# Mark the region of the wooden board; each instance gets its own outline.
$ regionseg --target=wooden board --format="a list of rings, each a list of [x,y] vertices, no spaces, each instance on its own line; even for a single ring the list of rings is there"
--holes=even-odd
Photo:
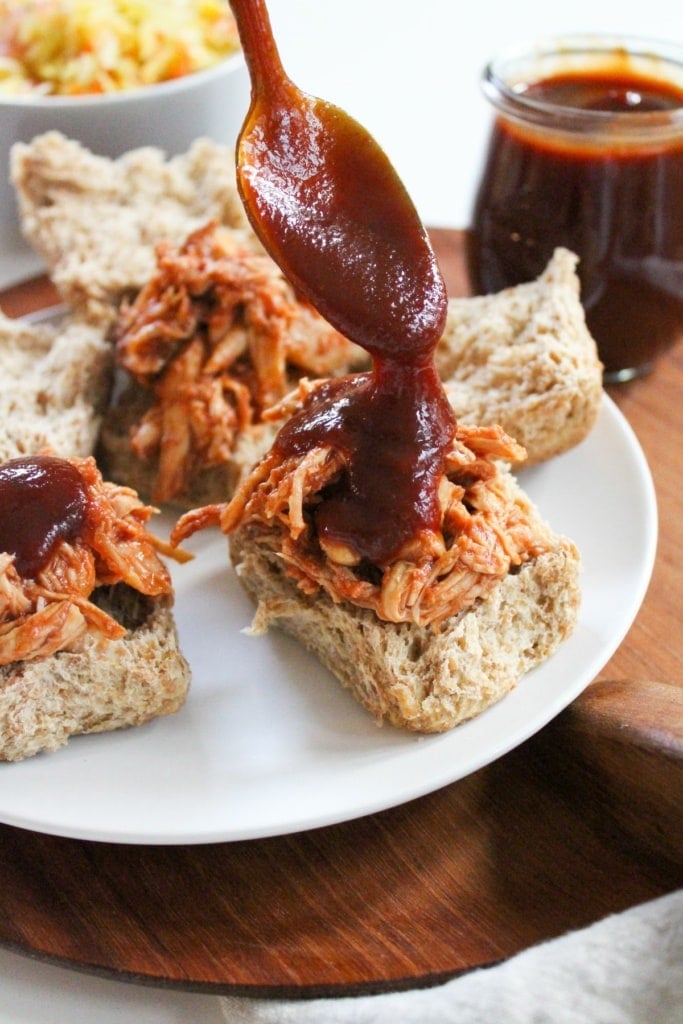
[[[683,596],[677,525],[683,513],[683,446],[670,440],[683,437],[683,361],[680,345],[664,357],[655,374],[613,395],[635,426],[652,464],[663,516],[658,562],[646,602],[631,633],[596,683],[541,733],[496,763],[430,796],[361,820],[286,837],[211,846],[139,847],[61,839],[0,825],[0,944],[39,958],[122,979],[194,990],[300,997],[385,990],[430,983],[506,958],[532,945],[683,885],[683,690],[677,675],[683,654],[678,615]],[[434,240],[452,294],[466,294],[462,232],[434,231]],[[0,295],[0,305],[8,315],[19,315],[56,299],[52,286],[41,280]]]

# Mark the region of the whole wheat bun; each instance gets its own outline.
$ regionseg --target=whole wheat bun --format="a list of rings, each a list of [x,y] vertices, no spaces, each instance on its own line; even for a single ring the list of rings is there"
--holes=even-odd
[[[310,648],[377,720],[423,732],[443,731],[487,708],[511,689],[525,673],[550,655],[575,627],[579,603],[579,555],[570,540],[554,536],[550,549],[504,578],[487,599],[447,621],[439,632],[410,625],[381,622],[372,612],[303,593],[284,575],[279,557],[256,545],[245,527],[230,537],[230,555],[243,585],[257,603],[254,631],[278,625]],[[260,249],[247,224],[236,192],[233,154],[203,139],[186,154],[169,160],[152,148],[134,151],[114,161],[90,153],[79,145],[53,132],[13,148],[12,169],[24,234],[43,259],[67,306],[105,331],[113,322],[122,299],[136,293],[154,272],[156,243],[164,239],[179,245],[191,231],[212,219],[240,233],[246,243]],[[602,369],[581,308],[575,256],[559,249],[539,280],[492,296],[450,300],[446,328],[437,352],[437,365],[458,420],[484,425],[498,423],[527,448],[530,463],[543,461],[579,443],[592,428],[602,400]],[[146,495],[146,469],[134,461],[127,439],[132,406],[141,398],[132,394],[130,408],[107,418],[101,438],[114,479],[127,480]],[[273,434],[267,429],[247,440],[225,471],[207,475],[188,498],[188,504],[226,501],[237,479],[268,447]],[[524,500],[511,474],[507,486]]]
[[[527,465],[542,462],[574,447],[590,434],[598,415],[603,394],[602,369],[595,341],[587,328],[580,295],[576,255],[559,247],[537,280],[512,287],[493,295],[449,300],[446,328],[436,352],[437,366],[455,415],[463,422],[483,425],[497,423],[527,449]]]
[[[285,573],[279,553],[255,541],[248,525],[239,527],[229,538],[230,557],[242,586],[257,604],[251,631],[258,634],[274,626],[287,632],[315,654],[377,721],[424,733],[442,732],[482,712],[506,695],[528,671],[549,657],[575,628],[580,601],[580,557],[573,542],[553,534],[535,511],[511,474],[506,474],[506,492],[527,507],[533,528],[551,542],[547,551],[504,577],[487,598],[447,620],[438,631],[408,623],[381,622],[374,612],[345,602],[336,603],[322,591],[307,596]]]
[[[595,424],[602,402],[602,367],[581,306],[575,256],[564,249],[557,249],[543,274],[536,280],[491,296],[449,300],[446,328],[437,348],[436,362],[447,396],[459,421],[483,426],[497,424],[527,449],[527,466],[541,463],[573,448],[587,437]],[[156,472],[156,460],[139,460],[130,448],[130,431],[149,408],[150,396],[132,380],[123,395],[109,408],[100,437],[101,459],[112,479],[129,482],[142,494],[152,494]],[[264,423],[239,438],[229,462],[196,472],[187,491],[172,503],[184,509],[226,500],[232,495],[241,477],[269,449],[279,424]]]
[[[243,234],[245,243],[261,249],[249,227],[236,189],[234,155],[209,140],[198,139],[186,153],[169,159],[156,147],[135,149],[114,160],[94,154],[79,143],[53,131],[39,136],[28,144],[16,143],[12,149],[10,174],[15,189],[21,225],[25,237],[47,265],[48,271],[65,304],[96,322],[110,323],[123,297],[137,292],[150,279],[155,267],[155,245],[163,239],[179,245],[189,233],[212,219]]]
[[[101,331],[95,326],[77,318],[69,318],[58,324],[34,324],[9,318],[0,313],[0,462],[20,456],[35,453],[48,446],[58,455],[83,457],[92,453],[100,430],[102,415],[107,403],[113,366],[113,354]]]
[[[124,585],[118,585],[100,593],[96,602],[129,630],[120,640],[109,640],[87,633],[75,648],[31,661],[17,662],[0,667],[0,760],[15,761],[43,752],[53,751],[65,745],[71,736],[142,725],[157,717],[174,713],[184,704],[190,682],[190,668],[179,650],[170,598],[150,599]]]
[[[129,630],[119,641],[86,634],[75,649],[28,661],[19,661],[0,667],[0,760],[16,760],[63,746],[71,734],[129,727],[176,711],[185,701],[190,681],[189,667],[179,648],[170,597],[147,599],[124,584],[98,591],[93,599]],[[74,317],[55,324],[33,324],[0,316],[0,463],[48,448],[63,458],[89,456],[94,449],[107,399],[113,359],[111,349],[97,326]]]
[[[167,160],[158,149],[137,149],[116,160],[98,156],[54,131],[12,147],[12,173],[24,234],[43,259],[67,306],[104,325],[113,321],[122,298],[134,294],[148,281],[155,267],[155,245],[164,238],[179,245],[190,232],[211,218],[240,234],[241,241],[260,252],[262,248],[247,223],[236,188],[234,153],[207,140],[198,140],[186,154]],[[538,280],[489,296],[449,299],[447,324],[436,354],[437,366],[458,419],[482,425],[497,423],[527,448],[529,464],[543,461],[578,444],[591,431],[602,401],[602,367],[581,306],[575,255],[559,248]],[[128,398],[107,416],[102,449],[112,479],[131,479],[146,496],[156,469],[137,461],[128,445],[128,429],[150,398],[131,385]],[[224,501],[250,459],[266,450],[273,434],[264,429],[236,452],[233,463],[204,475],[181,504],[188,507],[208,501]]]

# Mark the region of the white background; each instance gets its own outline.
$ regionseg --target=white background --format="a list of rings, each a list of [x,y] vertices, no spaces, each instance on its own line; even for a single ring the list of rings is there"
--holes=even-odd
[[[269,8],[285,68],[300,87],[338,104],[363,123],[383,146],[402,177],[427,225],[465,227],[488,133],[489,111],[478,84],[485,63],[500,50],[544,36],[577,32],[627,33],[683,42],[683,16],[680,5],[672,0],[648,0],[638,3],[610,0],[572,0],[561,4],[535,0],[418,0],[412,7],[386,0],[270,0]]]
[[[543,0],[468,0],[419,0],[413,9],[392,0],[267,0],[284,67],[300,88],[337,104],[366,126],[387,152],[408,189],[425,224],[437,227],[467,227],[490,124],[490,112],[479,85],[484,64],[499,51],[544,37],[579,32],[605,32],[683,41],[683,14],[675,0],[651,0],[632,4],[621,0],[577,0],[555,5]],[[43,265],[27,247],[17,247],[13,254],[0,244],[0,288],[36,274]]]

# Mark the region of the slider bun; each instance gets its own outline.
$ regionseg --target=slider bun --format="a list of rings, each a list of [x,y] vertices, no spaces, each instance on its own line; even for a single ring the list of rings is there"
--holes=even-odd
[[[84,457],[92,453],[100,428],[102,414],[107,402],[114,355],[98,327],[70,317],[58,326],[49,323],[35,324],[9,318],[0,313],[0,462],[39,451],[49,446],[56,455]]]
[[[187,664],[179,649],[170,598],[147,598],[123,584],[101,590],[95,600],[130,631],[120,640],[107,640],[98,635],[85,635],[74,650],[28,661],[19,661],[0,667],[0,760],[16,760],[65,745],[70,735],[137,725],[177,710],[185,700],[191,676]],[[59,457],[87,457],[95,446],[108,393],[113,352],[97,327],[73,317],[58,325],[14,321],[0,314],[0,462],[36,453],[47,446]]]
[[[538,280],[511,287],[493,295],[449,300],[446,328],[436,352],[437,366],[453,409],[462,422],[484,425],[497,423],[527,449],[527,465],[543,462],[577,445],[592,431],[602,402],[602,368],[595,341],[588,330],[581,301],[576,255],[559,247]]]
[[[141,147],[113,160],[93,153],[79,143],[53,131],[38,136],[29,143],[14,143],[11,154],[11,176],[16,195],[22,231],[34,250],[44,258],[51,278],[68,307],[104,324],[111,322],[123,297],[140,290],[155,270],[155,244],[163,239],[179,245],[190,232],[212,219],[242,232],[258,246],[248,226],[236,189],[234,154],[206,139],[197,140],[186,153],[169,159],[155,147]]]
[[[191,232],[212,218],[237,233],[247,246],[263,251],[248,225],[236,190],[234,153],[207,140],[197,140],[187,153],[167,160],[156,148],[136,149],[115,160],[92,154],[84,146],[53,131],[12,147],[12,172],[24,234],[46,261],[50,275],[70,309],[106,325],[115,318],[121,299],[139,292],[155,271],[155,245],[164,238],[179,246]],[[549,459],[583,441],[595,423],[602,399],[602,367],[581,306],[576,255],[559,248],[538,279],[492,295],[449,299],[446,328],[436,351],[437,367],[457,417],[464,422],[485,425],[497,423],[527,449],[529,465]],[[103,450],[112,479],[138,481],[141,494],[148,495],[154,467],[134,467],[127,432],[149,398],[132,386],[105,424]],[[241,471],[268,448],[273,434],[265,429],[255,435],[223,470],[207,472],[181,503],[184,507],[227,500]]]
[[[315,654],[377,721],[419,732],[442,732],[482,712],[509,692],[525,673],[549,657],[575,628],[579,607],[579,555],[573,542],[552,533],[550,549],[504,577],[487,598],[445,621],[438,633],[428,626],[380,621],[373,611],[342,602],[336,603],[322,591],[306,596],[285,573],[278,553],[254,542],[247,524],[229,536],[230,555],[242,586],[257,604],[252,631],[259,633],[275,626],[287,632]],[[529,503],[510,473],[504,475],[509,498]],[[532,508],[531,521],[547,540],[548,528]]]
[[[190,669],[179,651],[170,598],[150,599],[122,584],[108,589],[97,598],[97,603],[127,628],[128,632],[120,640],[107,640],[87,632],[74,649],[29,661],[13,663],[0,667],[0,760],[15,761],[43,751],[53,751],[65,745],[72,735],[106,731],[144,724],[157,717],[174,713],[184,704],[190,682]]]

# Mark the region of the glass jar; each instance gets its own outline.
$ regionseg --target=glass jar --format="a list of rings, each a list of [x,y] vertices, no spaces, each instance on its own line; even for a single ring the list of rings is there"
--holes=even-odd
[[[683,333],[683,47],[638,39],[597,36],[574,36],[548,41],[492,60],[483,73],[483,90],[495,111],[489,146],[474,206],[469,250],[470,272],[475,290],[486,294],[539,276],[558,245],[578,254],[581,295],[589,328],[596,340],[608,383],[626,380],[648,371],[657,355]]]

